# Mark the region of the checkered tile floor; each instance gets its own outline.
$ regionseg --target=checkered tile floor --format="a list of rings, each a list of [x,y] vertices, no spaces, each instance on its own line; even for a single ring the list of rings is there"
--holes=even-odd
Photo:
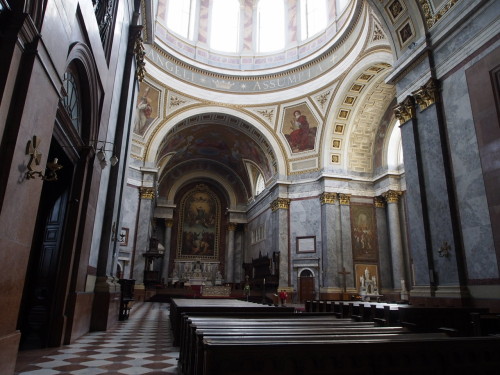
[[[154,375],[159,374],[177,374],[178,347],[172,346],[172,336],[170,328],[168,304],[162,303],[143,303],[134,305],[128,321],[119,322],[112,330],[104,332],[94,332],[87,334],[70,345],[44,350],[19,352],[15,375],[52,375],[61,374],[88,375],[111,374],[119,375],[146,374]]]

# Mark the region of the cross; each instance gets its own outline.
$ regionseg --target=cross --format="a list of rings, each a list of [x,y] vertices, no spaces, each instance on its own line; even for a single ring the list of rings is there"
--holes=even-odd
[[[344,268],[343,266],[342,271],[337,272],[343,276],[343,285],[344,293],[346,293],[346,275],[350,274],[350,272],[348,272],[345,270],[345,266]]]

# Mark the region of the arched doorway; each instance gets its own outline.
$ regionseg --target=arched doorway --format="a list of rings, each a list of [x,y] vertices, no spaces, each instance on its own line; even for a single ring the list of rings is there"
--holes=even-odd
[[[308,269],[305,269],[300,272],[299,277],[299,297],[301,304],[307,300],[311,300],[315,298],[315,279],[312,271]]]

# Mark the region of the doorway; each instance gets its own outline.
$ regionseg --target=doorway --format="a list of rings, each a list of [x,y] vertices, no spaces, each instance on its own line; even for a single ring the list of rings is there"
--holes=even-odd
[[[56,311],[62,310],[66,293],[61,294],[68,282],[68,276],[62,277],[62,274],[69,275],[61,270],[69,270],[71,257],[64,253],[65,222],[66,222],[72,174],[72,165],[56,142],[53,141],[47,160],[52,160],[57,154],[60,164],[65,167],[57,173],[58,177],[57,181],[44,181],[38,207],[37,219],[23,293],[22,304],[18,321],[18,326],[21,332],[20,350],[36,349],[60,345],[62,334],[55,326]]]
[[[300,272],[299,277],[299,295],[300,303],[304,303],[307,300],[311,300],[315,299],[315,279],[313,274],[310,270],[306,269]]]

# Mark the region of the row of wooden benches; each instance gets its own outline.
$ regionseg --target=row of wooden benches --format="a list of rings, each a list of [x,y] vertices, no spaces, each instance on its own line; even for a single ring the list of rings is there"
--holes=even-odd
[[[490,323],[491,329],[485,329],[484,319],[491,321],[497,320],[497,327],[500,327],[500,319],[498,314],[489,314],[488,309],[473,307],[434,307],[372,302],[354,301],[309,300],[305,304],[305,311],[330,313],[340,318],[349,318],[359,321],[372,321],[383,326],[401,325],[417,332],[433,332],[444,331],[451,335],[462,336],[477,336],[489,333],[500,333],[500,330],[495,330],[495,326]]]
[[[372,322],[357,322],[350,319],[338,319],[333,314],[268,312],[254,313],[241,313],[235,312],[215,313],[194,312],[183,314],[180,331],[180,348],[179,367],[184,375],[270,374],[275,375],[312,374],[318,375],[327,374],[455,374],[496,371],[500,365],[500,358],[497,354],[500,347],[500,337],[450,337],[443,333],[411,333],[403,326],[383,327],[377,326]]]

